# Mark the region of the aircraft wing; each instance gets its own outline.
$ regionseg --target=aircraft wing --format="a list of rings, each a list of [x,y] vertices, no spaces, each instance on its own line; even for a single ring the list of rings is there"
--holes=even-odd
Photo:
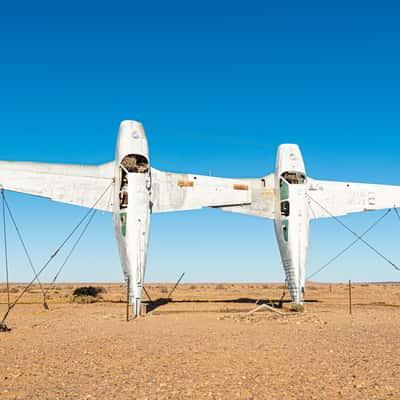
[[[112,211],[113,189],[109,186],[113,186],[114,166],[113,162],[97,166],[93,166],[23,162],[14,162],[0,161],[0,188],[12,191],[48,198],[55,201],[91,208],[98,202],[94,208],[105,211]],[[106,194],[98,201],[104,192]]]
[[[244,179],[245,184],[249,186],[252,196],[252,200],[251,204],[245,205],[223,207],[222,210],[230,212],[239,213],[264,218],[274,219],[275,215],[275,178],[274,174],[272,174],[260,179]]]
[[[197,175],[171,173],[164,172],[151,168],[152,190],[152,212],[155,213],[199,209],[205,207],[218,207],[243,205],[251,203],[251,191],[249,186],[246,182],[239,180]]]
[[[354,213],[385,209],[395,207],[400,207],[400,186],[394,186],[341,182],[316,180],[308,178],[308,184],[307,191],[309,198],[309,202],[310,218],[314,219],[319,218],[328,218],[332,216],[339,216]]]

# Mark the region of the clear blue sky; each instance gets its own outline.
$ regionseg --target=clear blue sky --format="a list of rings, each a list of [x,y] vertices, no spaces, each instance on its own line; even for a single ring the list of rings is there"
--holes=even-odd
[[[19,1],[3,3],[0,15],[0,159],[94,164],[112,160],[119,121],[136,118],[144,123],[149,141],[152,165],[163,170],[200,173],[226,177],[260,177],[272,171],[277,145],[293,141],[301,146],[309,175],[316,178],[395,184],[400,185],[400,9],[396,1],[331,2],[311,1],[258,1],[145,2],[129,1],[97,2],[72,0],[67,2]],[[174,281],[180,272],[187,271],[187,281],[280,281],[284,280],[271,221],[207,210],[153,216],[147,280],[152,281]],[[83,213],[82,209],[10,192],[8,196],[37,266],[43,262]],[[110,215],[98,216],[62,277],[63,281],[122,281]],[[360,244],[318,278],[325,281],[366,280],[399,280],[399,274]],[[309,270],[314,270],[344,247],[353,238],[334,221],[324,220],[312,224]],[[399,245],[400,224],[392,214],[367,239],[400,264]],[[10,237],[12,280],[29,280],[30,274],[14,235]],[[345,216],[344,221],[361,233],[379,214]]]

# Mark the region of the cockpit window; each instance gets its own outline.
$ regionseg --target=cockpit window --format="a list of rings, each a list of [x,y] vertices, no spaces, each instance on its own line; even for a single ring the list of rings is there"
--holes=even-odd
[[[120,189],[119,193],[120,207],[121,210],[128,208],[129,200],[128,190],[129,180],[129,174],[133,173],[137,173],[142,174],[149,172],[149,163],[146,157],[139,155],[132,154],[124,157],[121,162],[120,169]]]
[[[290,213],[290,205],[289,201],[282,201],[281,204],[281,215],[287,217],[289,217]]]
[[[282,178],[286,180],[289,184],[304,184],[306,179],[304,173],[298,172],[285,172],[282,174]]]
[[[129,155],[125,157],[124,158],[121,163],[122,167],[124,167],[128,173],[144,173],[148,172],[149,168],[149,163],[146,157],[145,157],[141,155]]]

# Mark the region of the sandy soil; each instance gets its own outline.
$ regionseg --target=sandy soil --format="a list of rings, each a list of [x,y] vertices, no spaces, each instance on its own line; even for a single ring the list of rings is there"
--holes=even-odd
[[[8,324],[12,331],[0,334],[0,399],[291,399],[400,399],[400,285],[353,285],[353,316],[348,313],[346,285],[310,284],[306,298],[320,301],[307,304],[305,313],[280,316],[270,312],[263,312],[250,317],[245,316],[246,311],[254,309],[254,302],[260,298],[279,298],[283,288],[273,284],[220,285],[192,284],[180,285],[174,295],[174,302],[160,306],[147,316],[129,323],[125,322],[124,288],[120,285],[102,285],[107,291],[102,302],[91,304],[70,304],[68,300],[75,285],[64,284],[51,291],[50,310],[46,312],[40,304],[29,304],[40,301],[40,292],[35,286],[9,316]],[[147,285],[153,299],[166,297],[171,285]],[[4,302],[7,296],[0,292],[0,302]],[[0,311],[4,312],[7,307],[3,304]]]

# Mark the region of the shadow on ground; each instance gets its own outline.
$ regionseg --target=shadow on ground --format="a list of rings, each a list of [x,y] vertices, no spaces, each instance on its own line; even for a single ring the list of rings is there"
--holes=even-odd
[[[287,303],[291,303],[291,300],[273,299],[261,299],[249,298],[227,299],[214,300],[198,299],[188,299],[176,300],[165,298],[161,298],[153,301],[144,301],[143,303],[147,305],[147,312],[150,312],[164,305],[171,303],[219,303],[242,304],[252,304],[256,306],[259,305],[265,304],[275,308],[282,308],[283,304]],[[315,303],[319,302],[319,300],[306,300],[305,303]]]

